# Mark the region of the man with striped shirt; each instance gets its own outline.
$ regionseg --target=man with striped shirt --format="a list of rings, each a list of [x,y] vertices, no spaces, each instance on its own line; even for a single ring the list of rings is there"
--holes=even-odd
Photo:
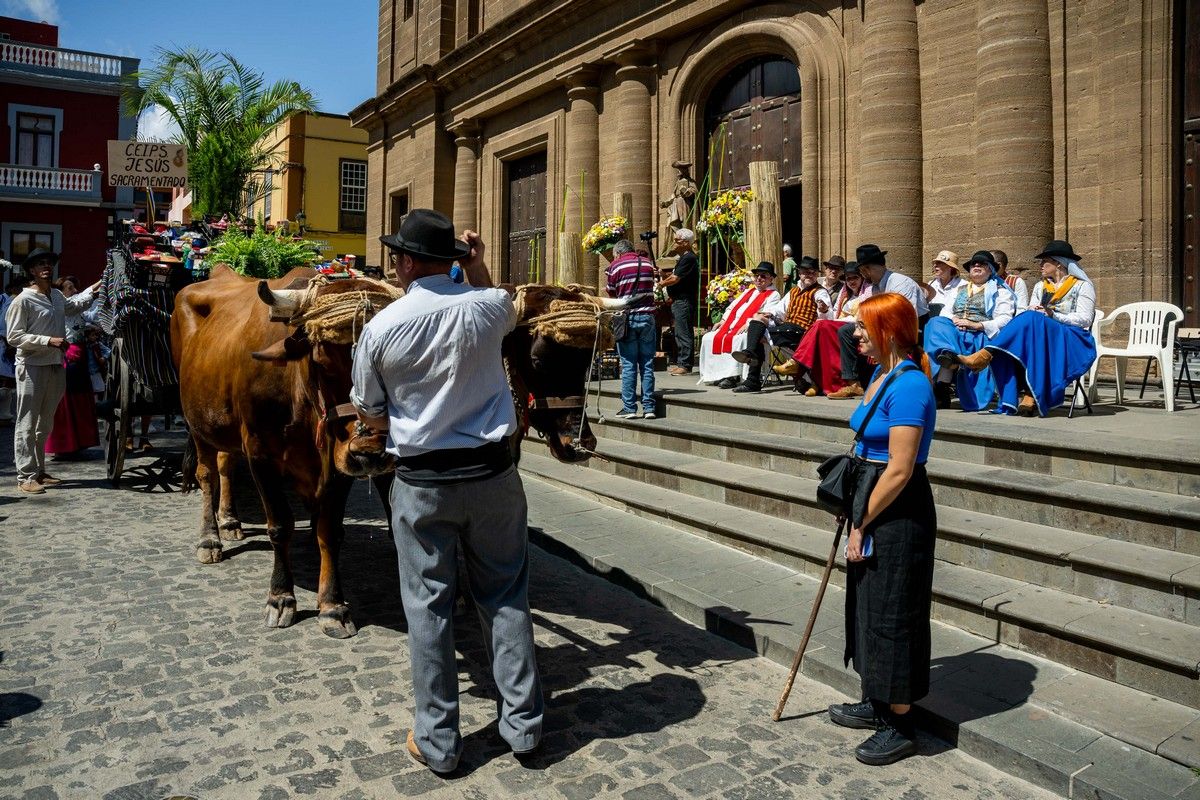
[[[734,388],[735,392],[757,392],[761,390],[761,372],[755,368],[764,360],[766,335],[769,330],[772,344],[792,351],[798,346],[804,335],[817,319],[829,312],[832,302],[828,292],[819,282],[819,270],[815,259],[805,257],[797,267],[798,283],[782,300],[754,317],[747,327],[747,348],[732,354],[736,360],[751,366],[750,374],[740,385]]]
[[[616,416],[620,418],[637,418],[636,392],[639,373],[642,381],[641,393],[643,418],[653,420],[656,416],[653,363],[657,348],[657,330],[653,302],[629,310],[629,323],[624,337],[616,342],[621,365],[622,409]],[[615,244],[613,250],[614,260],[607,269],[606,293],[611,297],[622,298],[638,295],[652,296],[656,279],[656,267],[649,257],[638,254],[630,241],[622,239]]]

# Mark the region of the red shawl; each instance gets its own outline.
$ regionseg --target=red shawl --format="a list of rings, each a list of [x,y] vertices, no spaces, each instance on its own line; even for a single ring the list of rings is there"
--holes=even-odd
[[[715,355],[732,353],[733,338],[773,294],[773,287],[761,292],[752,286],[736,299],[730,308],[716,334],[713,345],[713,351]]]

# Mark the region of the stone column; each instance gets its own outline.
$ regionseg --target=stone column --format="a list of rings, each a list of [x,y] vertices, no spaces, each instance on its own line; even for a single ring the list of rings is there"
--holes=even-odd
[[[922,264],[922,218],[923,212],[921,99],[917,23],[914,0],[869,0],[865,3],[860,118],[860,231],[858,244],[872,241],[888,252],[888,267],[913,276],[920,276]]]
[[[450,126],[449,131],[453,135],[456,149],[455,174],[453,210],[453,221],[456,232],[460,234],[464,229],[479,231],[479,196],[478,169],[479,125],[473,120],[464,120]]]
[[[632,197],[631,239],[643,231],[657,229],[656,205],[652,196],[654,169],[652,162],[653,132],[651,128],[651,82],[653,78],[652,51],[638,41],[605,56],[618,64],[616,75],[618,80],[617,103],[615,126],[616,142],[614,170],[616,192],[629,193]]]
[[[980,248],[1005,249],[1014,258],[1031,256],[1053,237],[1054,224],[1052,100],[1047,0],[998,0],[977,5],[976,157],[977,191],[976,239]]]
[[[600,217],[599,172],[599,103],[598,72],[592,67],[581,67],[559,77],[566,86],[569,103],[566,121],[565,150],[565,231],[580,236]],[[578,262],[580,276],[596,275],[598,262],[596,254],[581,253]]]

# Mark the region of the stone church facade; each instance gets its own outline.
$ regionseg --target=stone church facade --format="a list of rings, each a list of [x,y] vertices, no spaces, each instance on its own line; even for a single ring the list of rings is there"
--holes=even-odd
[[[709,188],[746,185],[748,162],[767,159],[779,163],[781,229],[799,255],[850,255],[858,242],[875,242],[889,251],[889,266],[924,275],[938,250],[1004,249],[1013,264],[1032,265],[1031,258],[1049,238],[1069,238],[1097,285],[1101,309],[1138,299],[1167,299],[1185,308],[1193,326],[1197,318],[1196,158],[1200,136],[1200,3],[1176,0],[859,0],[762,3],[710,0],[380,0],[377,95],[350,112],[353,122],[369,132],[368,262],[384,263],[377,236],[394,229],[409,207],[435,207],[484,235],[492,269],[500,281],[555,280],[557,231],[576,232],[612,210],[615,192],[632,196],[633,229],[667,231],[663,201],[676,183],[675,161],[690,162],[696,181],[709,174]],[[584,276],[594,276],[604,263],[585,255]]]

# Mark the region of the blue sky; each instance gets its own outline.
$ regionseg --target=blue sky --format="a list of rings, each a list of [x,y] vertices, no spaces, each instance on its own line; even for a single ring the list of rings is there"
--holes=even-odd
[[[60,47],[137,57],[145,68],[153,60],[156,47],[194,47],[227,51],[271,80],[293,78],[315,94],[320,111],[344,114],[374,93],[377,40],[378,4],[376,0],[289,0],[281,5],[253,0],[204,0],[185,4],[157,0],[0,0],[0,15],[51,22],[59,26]]]

